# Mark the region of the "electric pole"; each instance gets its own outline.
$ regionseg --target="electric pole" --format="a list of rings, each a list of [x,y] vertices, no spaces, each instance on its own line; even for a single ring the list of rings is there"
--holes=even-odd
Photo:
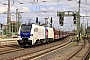
[[[10,28],[10,0],[8,0],[8,5],[7,16],[7,28],[6,33],[7,35],[10,34],[11,29]]]
[[[17,32],[18,32],[20,24],[20,12],[18,12],[18,17],[17,28]]]
[[[16,9],[16,32],[18,32],[18,9]]]
[[[78,12],[77,16],[78,14],[77,19],[77,37],[79,42],[80,38],[80,6],[81,0],[79,0],[79,8]]]

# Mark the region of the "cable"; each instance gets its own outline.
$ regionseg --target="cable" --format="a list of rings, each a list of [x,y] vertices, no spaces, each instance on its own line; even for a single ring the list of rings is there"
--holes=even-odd
[[[87,9],[86,11],[88,5],[87,4],[87,3],[87,0],[85,2],[86,4],[84,4],[83,6],[86,8],[86,9],[84,9],[81,5],[81,7],[87,15],[88,10]],[[83,4],[82,2],[81,4]],[[84,6],[84,5],[86,5],[86,6]]]
[[[77,0],[76,1],[77,3]]]
[[[88,0],[84,1],[87,2],[87,1]]]
[[[87,14],[87,12],[81,5],[81,7],[86,14]]]

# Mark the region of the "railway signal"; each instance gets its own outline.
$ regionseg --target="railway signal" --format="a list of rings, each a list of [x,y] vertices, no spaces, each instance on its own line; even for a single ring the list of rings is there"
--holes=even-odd
[[[50,27],[52,27],[52,21],[53,23],[52,16],[50,22]]]
[[[1,29],[2,31],[3,24],[1,24]]]
[[[76,14],[74,14],[73,17],[74,17],[73,20],[74,24],[76,24]]]
[[[77,25],[77,34],[80,41],[80,10],[79,11],[64,11],[64,12],[57,12],[57,16],[59,16],[59,20],[61,17],[60,17],[62,15],[62,16],[74,16],[74,24],[76,24]],[[62,26],[63,24],[62,21],[59,21],[60,23],[62,23]],[[79,2],[80,3],[80,2]],[[80,5],[80,4],[79,5]],[[80,6],[79,6],[80,7]],[[76,17],[77,16],[77,17]]]
[[[64,22],[64,16],[62,16],[62,18],[60,22],[61,26],[63,26]]]
[[[64,18],[63,13],[60,13],[59,18],[59,23],[62,27],[63,26]]]
[[[64,23],[63,24],[64,20],[64,16],[73,16],[74,17],[73,20],[74,24],[78,24],[77,23],[78,12],[76,11],[66,11],[62,12],[57,12],[57,16],[59,16],[59,22],[61,25],[62,27]]]
[[[36,23],[38,23],[38,17],[36,17]]]
[[[62,22],[61,23],[62,15],[60,13],[59,20],[60,25]]]

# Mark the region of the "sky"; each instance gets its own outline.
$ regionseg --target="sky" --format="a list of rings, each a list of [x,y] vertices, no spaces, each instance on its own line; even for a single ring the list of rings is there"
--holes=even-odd
[[[52,16],[53,21],[53,25],[56,29],[65,30],[63,31],[67,30],[70,31],[68,30],[72,30],[76,28],[76,27],[73,23],[73,18],[72,16],[68,17],[64,17],[64,25],[62,26],[60,26],[59,21],[59,17],[57,15],[57,11],[61,12],[68,11],[78,11],[79,6],[78,2],[80,1],[78,0],[71,0],[73,1],[69,0],[71,1],[65,0],[10,0],[10,6],[11,20],[17,21],[16,20],[16,9],[18,9],[18,12],[24,12],[19,14],[22,16],[22,19],[19,20],[23,23],[28,23],[30,19],[30,22],[34,23],[36,18],[37,17],[38,17],[40,22],[42,23],[40,24],[45,23],[45,19],[43,18],[48,18],[48,22],[50,23],[50,19]],[[7,12],[7,7],[8,9],[7,3],[8,5],[8,0],[0,0],[0,23],[6,24],[7,20],[7,14],[3,14],[6,12]],[[90,4],[90,0],[81,0],[80,15],[83,16],[90,16],[90,6],[89,8]],[[88,20],[88,24],[90,21],[89,22],[90,18],[89,17],[85,17],[84,20],[82,18],[81,16],[80,22],[86,24]]]

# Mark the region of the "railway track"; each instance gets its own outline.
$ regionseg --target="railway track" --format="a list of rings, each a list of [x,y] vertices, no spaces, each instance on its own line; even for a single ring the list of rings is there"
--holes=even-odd
[[[61,49],[70,44],[72,38],[68,39],[70,38],[67,39],[66,37],[64,40],[55,42],[56,43],[54,46],[54,43],[46,44],[45,45],[37,46],[29,48],[20,48],[19,46],[15,45],[7,45],[7,47],[3,46],[5,47],[2,46],[1,48],[5,48],[9,47],[11,48],[9,51],[9,49],[5,51],[3,49],[3,52],[0,51],[0,60],[21,60],[19,59],[24,60],[22,59],[29,60],[35,60],[44,56],[51,53]],[[85,60],[90,50],[89,51],[90,47],[90,41],[88,40],[82,40],[75,46],[77,47],[73,47],[71,52],[71,50],[69,51],[67,51],[60,55],[63,55],[58,58],[60,59],[54,59],[57,60]],[[18,52],[18,55],[14,55],[16,53],[17,54]],[[8,55],[12,55],[13,56],[10,56]],[[7,55],[9,56],[8,58]],[[5,57],[6,55],[6,58],[3,57]],[[14,48],[15,46],[15,50]],[[51,45],[53,46],[50,46]]]
[[[54,46],[62,44],[66,42],[67,41],[68,41],[66,37],[64,40],[53,42],[52,43],[39,46],[37,46],[29,48],[23,48],[17,47],[19,48],[15,47],[17,48],[10,50],[4,51],[2,52],[4,53],[0,52],[0,60],[13,60],[19,57],[24,56],[30,53],[30,54],[35,52],[47,49],[51,47],[55,47]],[[12,48],[14,47],[13,45]],[[10,46],[9,45],[9,47],[10,47]],[[5,48],[6,48],[6,47],[5,46]]]
[[[85,39],[85,40],[81,40],[79,43],[71,48],[69,50],[63,52],[63,54],[60,55],[58,55],[58,57],[56,57],[56,59],[53,60],[86,60],[86,58],[90,51],[90,41]],[[58,59],[57,59],[58,58]]]
[[[21,60],[19,59],[24,60],[22,59],[29,60],[36,59],[41,56],[50,52],[52,52],[56,50],[60,49],[65,46],[69,44],[71,42],[72,38],[71,38],[69,39],[68,40],[68,41],[62,44],[58,44],[44,49],[39,50],[34,52],[29,52],[31,53],[26,54],[16,57],[9,59],[10,60]]]
[[[69,38],[67,39],[66,37],[64,40],[58,41],[49,44],[41,45],[41,46],[35,46],[35,47],[31,47],[31,48],[21,48],[18,45],[6,45],[6,46],[3,46],[1,48],[3,48],[2,51],[0,52],[0,60],[14,60],[15,59],[17,60],[17,59],[22,59],[24,57],[25,58],[25,56],[27,56],[27,55],[33,55],[33,54],[36,54],[39,53],[41,51],[43,52],[43,51],[45,52],[44,50],[47,50],[49,52],[49,50],[52,50],[52,49],[55,50],[54,48],[52,48],[53,47],[57,46],[56,48],[59,48],[59,46],[58,45],[63,45],[64,46],[65,42],[69,41],[69,42],[72,42],[69,40]],[[8,48],[7,50],[6,48]],[[35,55],[33,57],[35,57]],[[27,57],[26,59],[28,59]],[[51,49],[48,48],[51,48]],[[64,44],[63,43],[64,43]],[[62,47],[62,46],[61,47]],[[5,49],[6,49],[6,50]],[[22,58],[21,57],[22,57]]]
[[[89,54],[90,48],[90,41],[88,40],[84,40],[84,43],[82,47],[81,45],[81,48],[76,51],[78,52],[76,52],[71,56],[68,58],[66,59],[69,60],[85,60],[88,54]]]
[[[22,50],[24,48],[19,48],[21,47],[17,44],[16,40],[7,40],[5,41],[0,41],[0,55],[5,54],[10,52],[19,51],[17,50]]]
[[[0,55],[9,53],[22,50],[25,48],[20,48],[20,46],[18,45],[3,45],[5,46],[0,46]]]

